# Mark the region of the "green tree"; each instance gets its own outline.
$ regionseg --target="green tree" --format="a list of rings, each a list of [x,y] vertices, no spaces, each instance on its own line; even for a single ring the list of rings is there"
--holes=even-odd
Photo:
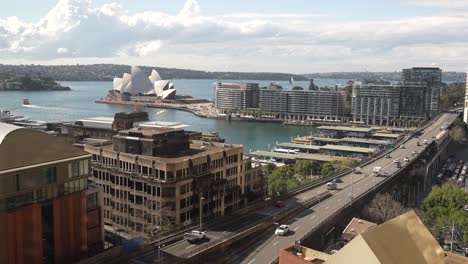
[[[268,176],[268,189],[270,194],[277,193],[277,192],[281,193],[285,193],[288,189],[288,180],[289,180],[293,179],[294,175],[294,170],[292,167],[286,166],[282,166],[277,168]],[[291,181],[289,184],[293,184]]]
[[[468,213],[464,211],[464,207],[468,202],[468,193],[466,193],[462,190],[451,184],[444,184],[442,187],[434,186],[428,196],[423,200],[422,208],[425,214],[425,219],[437,236],[440,236],[444,229],[444,227],[455,225],[461,227],[465,242],[468,242]]]
[[[303,176],[310,175],[311,173],[316,174],[318,173],[320,169],[320,165],[317,161],[303,160],[298,162],[297,162],[294,167],[295,173],[300,175]]]
[[[305,89],[299,86],[295,86],[291,89],[294,90],[303,90]]]
[[[321,174],[326,177],[330,176],[331,175],[335,172],[335,170],[332,163],[328,162],[326,162],[322,164],[321,169]]]

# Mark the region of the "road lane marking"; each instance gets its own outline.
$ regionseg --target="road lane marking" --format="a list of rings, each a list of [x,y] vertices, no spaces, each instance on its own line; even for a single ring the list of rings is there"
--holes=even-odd
[[[274,246],[276,246],[279,242],[280,241],[276,241],[273,245]]]
[[[329,206],[325,207],[325,210],[328,210],[329,208]]]
[[[316,217],[316,215],[313,215],[309,218],[312,219]]]
[[[292,230],[295,231],[300,228],[299,227],[299,226],[295,228]]]
[[[186,248],[186,249],[190,248],[195,246],[196,245],[191,245],[187,247]]]
[[[336,201],[340,202],[341,200],[341,198]]]
[[[256,260],[254,259],[249,262],[247,263],[250,264],[251,264]]]

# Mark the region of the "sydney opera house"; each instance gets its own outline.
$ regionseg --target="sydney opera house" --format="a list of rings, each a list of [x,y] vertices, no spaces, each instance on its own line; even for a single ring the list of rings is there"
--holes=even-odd
[[[176,90],[173,84],[167,80],[162,80],[158,72],[153,69],[149,77],[145,75],[143,71],[139,68],[135,66],[131,68],[131,74],[124,73],[122,78],[114,78],[113,83],[113,92],[121,95],[136,96],[155,96],[161,99],[166,100],[170,100],[175,99],[176,94]]]

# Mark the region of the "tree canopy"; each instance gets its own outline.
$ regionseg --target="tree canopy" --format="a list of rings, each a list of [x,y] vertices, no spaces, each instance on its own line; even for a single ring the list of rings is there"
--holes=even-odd
[[[298,162],[297,162],[294,167],[294,169],[295,173],[300,175],[303,176],[310,175],[311,173],[314,174],[314,175],[319,173],[320,171],[320,165],[317,161],[303,160]]]
[[[464,234],[464,238],[465,242],[468,242],[468,212],[464,212],[464,207],[468,202],[468,193],[466,193],[462,190],[451,184],[445,184],[440,187],[438,186],[434,186],[428,196],[424,200],[422,206],[425,216],[426,221],[432,226],[434,231],[439,234],[443,231],[444,227],[455,225],[455,226],[459,226]]]
[[[300,185],[300,182],[294,178],[294,169],[289,166],[282,166],[274,169],[272,173],[268,175],[268,188],[270,194],[277,193],[285,193],[289,189],[295,188]]]
[[[335,171],[335,168],[334,168],[332,163],[328,162],[324,163],[323,163],[321,167],[321,174],[325,177],[331,176]]]

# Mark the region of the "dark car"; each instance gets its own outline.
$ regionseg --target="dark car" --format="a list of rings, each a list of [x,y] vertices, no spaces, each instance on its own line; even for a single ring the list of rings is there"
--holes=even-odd
[[[340,178],[335,178],[333,181],[337,183],[341,183],[344,181]]]
[[[276,206],[274,207],[279,207],[280,208],[286,206],[286,203],[282,201],[276,201],[274,205]]]

